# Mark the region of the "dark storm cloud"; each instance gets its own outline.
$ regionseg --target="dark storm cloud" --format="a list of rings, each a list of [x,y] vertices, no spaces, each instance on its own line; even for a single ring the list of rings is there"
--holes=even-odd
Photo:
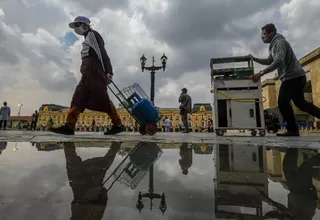
[[[40,46],[39,51],[44,57],[40,57],[29,50],[27,56],[29,59],[31,66],[35,68],[32,73],[32,77],[39,82],[40,86],[47,90],[56,92],[57,91],[62,92],[66,91],[69,92],[73,91],[77,83],[77,79],[76,78],[75,73],[69,71],[69,67],[70,63],[66,61],[69,60],[64,57],[65,54],[61,48],[50,47],[50,45],[46,45],[44,46]]]
[[[4,19],[6,24],[10,26],[16,25],[24,32],[30,33],[35,32],[38,28],[42,28],[47,30],[51,32],[55,26],[55,24],[59,24],[69,20],[66,13],[58,7],[53,4],[49,4],[44,1],[39,0],[29,1],[24,1],[28,3],[24,3],[20,0],[11,0],[0,3],[0,7],[2,8],[5,13],[5,17]]]
[[[174,47],[179,47],[189,43],[193,43],[195,41],[213,39],[217,38],[220,39],[230,38],[229,35],[225,35],[224,25],[228,24],[232,21],[236,21],[254,13],[260,11],[262,11],[277,3],[279,0],[261,1],[252,0],[238,1],[235,0],[231,1],[215,1],[209,0],[193,1],[177,0],[175,1],[170,1],[168,9],[165,13],[154,16],[146,12],[145,20],[146,24],[154,34],[154,37],[165,41]]]
[[[71,92],[74,90],[77,83],[77,80],[74,74],[75,73],[70,72],[66,70],[59,70],[58,74],[56,74],[60,76],[58,77],[51,75],[53,73],[49,71],[49,75],[44,70],[41,75],[39,71],[39,73],[36,77],[42,87],[50,91],[54,91],[65,92],[63,91]]]
[[[74,88],[77,82],[75,74],[69,71],[69,63],[63,48],[56,45],[46,44],[34,45],[30,46],[25,44],[21,41],[22,37],[18,32],[17,35],[12,35],[7,33],[5,26],[0,26],[0,38],[2,42],[0,46],[1,53],[0,54],[0,62],[11,65],[16,65],[19,61],[17,56],[18,54],[28,59],[34,71],[30,71],[31,77],[39,82],[40,86],[51,91],[72,91]],[[14,84],[6,84],[11,86]]]
[[[12,52],[9,48],[8,49],[4,43],[5,35],[3,31],[0,26],[0,38],[2,42],[0,42],[0,63],[7,63],[11,65],[15,65],[15,64],[19,63],[19,59],[16,54],[12,53]]]
[[[6,63],[12,65],[14,65],[18,63],[19,63],[19,59],[16,55],[9,52],[7,50],[4,46],[0,45],[0,64],[1,62]],[[1,33],[0,35],[1,37]]]
[[[129,0],[96,0],[92,1],[84,0],[67,0],[70,2],[74,3],[79,4],[85,8],[93,13],[96,13],[105,8],[114,9],[124,9],[128,8],[129,2]]]
[[[162,14],[158,13],[157,16],[148,13],[148,11],[144,11],[144,21],[154,37],[160,41],[168,43],[170,47],[174,48],[177,53],[175,59],[169,60],[170,69],[174,70],[171,75],[173,78],[177,78],[183,72],[194,71],[205,68],[209,68],[209,62],[210,58],[220,56],[228,56],[232,55],[232,48],[234,45],[234,40],[243,40],[249,44],[253,42],[259,42],[260,26],[247,26],[244,24],[239,27],[232,22],[241,20],[257,12],[265,10],[277,4],[277,0],[265,1],[245,0],[247,1],[212,1],[208,0],[194,1],[187,1],[179,0],[169,2],[168,10]],[[256,52],[263,45],[252,45]]]

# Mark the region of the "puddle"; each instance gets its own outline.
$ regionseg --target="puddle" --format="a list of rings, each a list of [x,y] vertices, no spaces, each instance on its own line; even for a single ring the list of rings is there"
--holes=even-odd
[[[167,144],[142,142],[108,143],[26,143],[0,142],[0,219],[31,219],[36,220],[71,219],[75,220],[88,219],[98,220],[105,219],[229,219],[319,219],[320,173],[320,155],[316,149],[286,148],[273,148],[244,144],[240,145],[212,144]]]

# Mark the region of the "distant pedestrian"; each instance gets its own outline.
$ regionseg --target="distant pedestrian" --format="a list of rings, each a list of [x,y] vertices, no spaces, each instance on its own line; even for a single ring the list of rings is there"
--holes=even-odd
[[[46,128],[47,126],[47,131],[50,131],[53,126],[54,123],[52,118],[51,119],[51,116],[47,122]]]
[[[190,114],[192,111],[192,101],[191,97],[187,94],[187,89],[185,88],[184,87],[181,91],[180,97],[179,98],[179,102],[181,103],[179,107],[181,116],[182,116],[182,119],[185,129],[183,132],[184,133],[188,133],[189,131],[188,114]]]
[[[167,117],[166,116],[164,123],[165,128],[165,132],[170,132],[171,124],[171,120]]]
[[[37,110],[32,114],[31,118],[32,116],[31,129],[32,130],[36,130],[37,126],[38,119],[39,115]]]
[[[7,124],[8,121],[11,114],[11,110],[10,107],[7,106],[7,102],[4,102],[3,105],[3,107],[1,107],[0,112],[0,130],[2,127],[2,123],[4,126],[4,130],[6,130]]]

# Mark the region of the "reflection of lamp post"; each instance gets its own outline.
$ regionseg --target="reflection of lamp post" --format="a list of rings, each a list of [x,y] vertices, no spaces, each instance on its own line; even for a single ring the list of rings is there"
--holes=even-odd
[[[138,195],[138,200],[136,206],[140,213],[144,206],[142,198],[149,198],[150,200],[150,210],[152,210],[153,205],[152,201],[154,200],[152,199],[161,199],[159,207],[160,211],[164,214],[164,213],[167,209],[167,207],[164,193],[161,195],[157,193],[154,193],[153,174],[153,165],[151,165],[149,169],[149,189],[148,193],[143,193],[143,195],[140,191]]]
[[[19,108],[18,113],[18,126],[20,130],[20,119],[21,109],[23,105],[24,104],[20,103],[18,105]]]
[[[17,151],[18,150],[17,146],[17,142],[16,142],[14,147],[13,150],[13,151]]]
[[[143,73],[145,69],[146,70],[150,71],[151,75],[151,79],[150,96],[151,101],[154,105],[154,96],[155,88],[154,90],[155,78],[155,71],[162,69],[163,69],[164,72],[166,68],[167,59],[168,59],[164,53],[162,57],[161,58],[162,66],[156,66],[154,65],[155,61],[154,57],[152,57],[152,66],[148,67],[145,66],[147,59],[144,55],[140,58],[141,68]]]

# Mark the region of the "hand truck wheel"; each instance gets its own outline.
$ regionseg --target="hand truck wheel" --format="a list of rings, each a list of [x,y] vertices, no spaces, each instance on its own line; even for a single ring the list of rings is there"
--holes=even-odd
[[[153,135],[157,133],[157,125],[155,124],[150,124],[152,123],[148,124],[147,124],[145,128],[145,132],[149,135]]]
[[[260,136],[263,137],[266,135],[266,131],[264,130],[260,130],[259,133]]]
[[[223,136],[224,135],[224,131],[222,130],[217,129],[216,131],[216,135],[219,136]]]
[[[144,126],[140,126],[139,129],[139,133],[142,135],[146,135],[147,134],[146,129],[146,127]]]
[[[251,133],[252,136],[256,136],[257,135],[257,131],[256,130],[252,130]]]

